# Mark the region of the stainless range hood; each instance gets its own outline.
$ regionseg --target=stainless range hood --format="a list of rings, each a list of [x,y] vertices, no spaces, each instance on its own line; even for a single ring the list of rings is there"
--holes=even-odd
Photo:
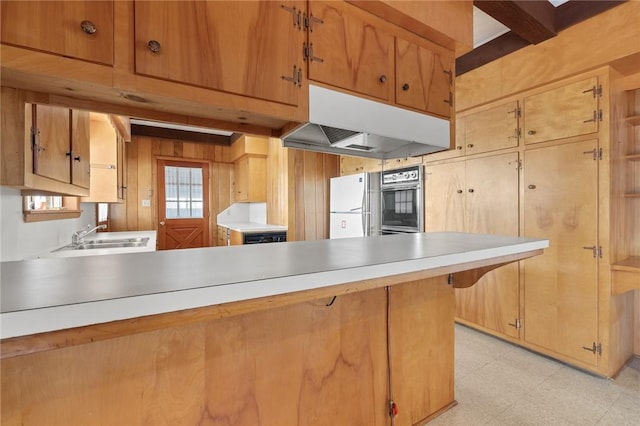
[[[283,146],[287,147],[345,155],[387,159],[416,156],[448,149],[450,145],[450,124],[448,120],[427,115],[309,84],[309,122],[298,127],[282,136]]]

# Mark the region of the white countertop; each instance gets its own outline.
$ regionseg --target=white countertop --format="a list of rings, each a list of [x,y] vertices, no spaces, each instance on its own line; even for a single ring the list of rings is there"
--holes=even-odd
[[[262,232],[277,232],[288,231],[286,226],[273,225],[250,222],[229,222],[227,223],[218,223],[218,226],[226,227],[232,230],[245,233]]]
[[[94,233],[84,238],[86,242],[99,239],[104,240],[120,239],[125,238],[147,237],[150,239],[145,246],[137,247],[104,248],[84,250],[59,250],[63,247],[57,249],[41,253],[34,257],[39,258],[77,257],[116,254],[132,253],[154,251],[156,250],[156,231],[127,231],[125,232],[106,232]]]
[[[212,305],[283,294],[363,280],[425,270],[548,248],[548,240],[458,233],[421,233],[325,240],[192,249],[82,257],[30,260],[0,263],[0,338],[6,338]]]

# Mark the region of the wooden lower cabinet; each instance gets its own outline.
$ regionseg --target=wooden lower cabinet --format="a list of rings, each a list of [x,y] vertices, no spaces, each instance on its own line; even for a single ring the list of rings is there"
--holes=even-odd
[[[237,315],[221,314],[215,306],[194,310],[185,322],[185,314],[177,313],[150,331],[135,330],[119,337],[1,359],[1,421],[3,425],[82,424],[139,425],[275,425],[326,426],[345,425],[387,426],[392,424],[388,413],[390,397],[396,402],[400,411],[393,424],[397,426],[415,425],[454,404],[454,369],[453,290],[445,277],[437,277],[338,296]],[[109,332],[109,323],[83,328],[85,332]]]
[[[550,240],[550,246],[543,256],[524,261],[524,341],[545,348],[588,364],[597,365],[599,355],[590,350],[599,343],[598,336],[598,265],[600,260],[598,233],[598,161],[594,160],[592,152],[597,148],[597,140],[588,140],[579,142],[528,150],[524,154],[524,236],[535,238],[546,238]]]
[[[426,206],[425,228],[426,232],[443,231],[453,231],[516,236],[519,228],[518,199],[518,185],[519,165],[517,152],[476,159],[426,166],[425,192]],[[480,279],[477,285],[467,288],[456,289],[456,317],[460,320],[469,322],[510,337],[518,337],[519,301],[518,264],[511,264],[490,272]]]

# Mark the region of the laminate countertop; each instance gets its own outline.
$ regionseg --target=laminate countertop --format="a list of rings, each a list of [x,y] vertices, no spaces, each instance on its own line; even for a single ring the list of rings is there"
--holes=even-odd
[[[287,231],[287,226],[264,224],[252,222],[229,222],[227,223],[218,223],[218,226],[224,227],[236,231],[246,233],[271,232],[280,232]]]
[[[0,335],[2,339],[181,310],[284,294],[359,281],[451,266],[548,248],[548,240],[514,237],[442,232],[281,243],[177,250],[100,256],[28,260],[0,263]]]

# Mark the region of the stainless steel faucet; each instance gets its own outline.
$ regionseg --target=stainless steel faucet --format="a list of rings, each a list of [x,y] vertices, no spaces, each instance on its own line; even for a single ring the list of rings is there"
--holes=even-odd
[[[84,242],[84,238],[89,234],[100,229],[106,229],[108,225],[104,224],[98,225],[92,228],[90,224],[86,227],[89,229],[80,230],[73,233],[72,238],[72,245],[78,245]]]

